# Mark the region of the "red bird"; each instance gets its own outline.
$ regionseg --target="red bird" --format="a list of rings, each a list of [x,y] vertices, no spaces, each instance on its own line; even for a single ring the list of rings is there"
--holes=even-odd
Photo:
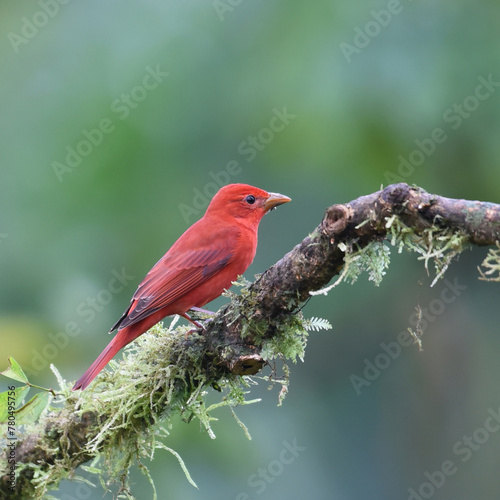
[[[127,309],[110,331],[118,330],[116,335],[95,361],[76,383],[72,390],[85,389],[118,351],[167,316],[177,314],[192,322],[198,328],[203,327],[186,314],[190,309],[199,308],[216,298],[236,280],[237,276],[242,275],[253,261],[256,252],[258,225],[264,215],[277,206],[290,201],[288,197],[244,184],[232,184],[221,188],[211,201],[204,216],[187,230],[154,266],[139,285]]]

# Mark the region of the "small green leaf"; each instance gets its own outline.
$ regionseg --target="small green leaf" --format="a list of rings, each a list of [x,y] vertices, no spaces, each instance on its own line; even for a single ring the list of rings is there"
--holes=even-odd
[[[73,475],[75,476],[72,476],[72,480],[83,483],[87,485],[95,488],[96,486],[95,484],[86,478],[82,476],[77,475]],[[93,472],[96,473],[100,473],[102,472],[98,469],[92,469],[98,472]],[[87,470],[87,469],[88,468],[84,469]]]
[[[95,467],[82,465],[81,468],[85,471],[96,475],[103,474],[103,473],[102,469]],[[92,482],[92,486],[96,486],[93,484]]]
[[[8,358],[10,365],[10,367],[0,373],[2,375],[8,378],[22,382],[26,384],[29,384],[28,378],[22,369],[20,365],[16,362],[14,358],[10,357]]]
[[[332,329],[332,326],[328,320],[322,318],[314,317],[314,316],[310,318],[303,320],[303,327],[308,331],[312,330],[313,331],[327,330]]]
[[[50,393],[46,392],[44,393],[38,393],[32,398],[22,407],[18,409],[15,413],[17,417],[19,425],[33,423],[37,420],[41,413],[46,409],[50,402],[52,397]]]
[[[25,385],[20,387],[16,388],[12,391],[7,391],[0,393],[0,424],[4,424],[8,422],[9,410],[11,411],[12,407],[19,407],[29,391],[30,387]]]

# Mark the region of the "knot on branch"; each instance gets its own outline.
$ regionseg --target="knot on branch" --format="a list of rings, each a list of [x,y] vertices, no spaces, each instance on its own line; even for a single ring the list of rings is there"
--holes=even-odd
[[[383,202],[391,206],[394,213],[397,213],[403,209],[414,191],[416,195],[420,189],[418,188],[413,188],[408,185],[409,184],[403,183],[396,184],[390,185],[383,189],[381,193],[381,198]]]
[[[337,204],[339,205],[333,205],[328,208],[323,219],[320,227],[322,232],[326,235],[332,237],[333,235],[337,235],[341,233],[346,229],[348,223],[350,212],[350,207],[343,205]]]
[[[248,355],[244,355],[230,360],[228,367],[232,374],[241,376],[246,375],[254,375],[260,371],[263,367],[265,363],[264,359],[260,355],[256,354],[252,354]]]

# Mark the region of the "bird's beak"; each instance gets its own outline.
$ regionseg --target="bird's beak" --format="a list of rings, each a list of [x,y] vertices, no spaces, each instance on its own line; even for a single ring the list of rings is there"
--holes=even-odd
[[[278,193],[269,193],[269,197],[267,199],[264,203],[264,210],[267,212],[273,209],[279,205],[286,203],[291,201],[291,198],[288,197]]]

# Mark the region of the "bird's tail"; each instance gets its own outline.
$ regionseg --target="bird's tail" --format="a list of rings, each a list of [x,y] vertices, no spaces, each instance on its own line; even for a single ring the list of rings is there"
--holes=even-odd
[[[130,340],[126,337],[130,337],[130,333],[128,328],[119,331],[99,356],[78,381],[77,381],[72,389],[74,391],[79,389],[84,390],[115,355],[120,349],[132,341],[137,335]]]
[[[76,383],[72,389],[74,391],[80,389],[84,390],[120,349],[124,347],[161,320],[161,319],[173,313],[165,308],[159,310],[142,320],[120,329],[115,336],[99,356],[83,375]]]

